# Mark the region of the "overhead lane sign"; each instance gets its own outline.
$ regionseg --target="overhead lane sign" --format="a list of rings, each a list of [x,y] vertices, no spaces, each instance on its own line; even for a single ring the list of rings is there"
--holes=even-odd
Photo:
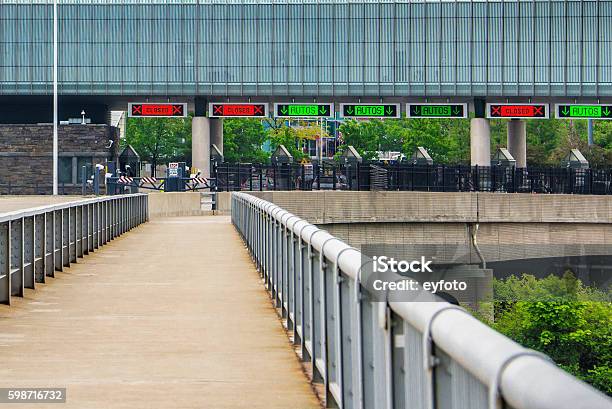
[[[187,103],[128,103],[128,116],[131,117],[187,117]]]
[[[317,104],[317,103],[312,104],[292,103],[276,103],[274,106],[274,116],[279,117],[334,117],[334,104],[332,103]]]
[[[341,113],[343,118],[400,118],[400,104],[341,104]]]
[[[468,108],[466,103],[455,104],[447,103],[409,103],[406,107],[407,117],[412,118],[468,118]]]
[[[590,104],[555,104],[555,114],[557,118],[562,119],[612,119],[612,105]]]
[[[268,103],[210,103],[208,115],[210,117],[268,117]]]
[[[509,103],[505,104],[487,103],[487,118],[499,118],[520,119],[524,118],[545,119],[549,118],[549,104],[517,104],[519,103],[511,104]]]

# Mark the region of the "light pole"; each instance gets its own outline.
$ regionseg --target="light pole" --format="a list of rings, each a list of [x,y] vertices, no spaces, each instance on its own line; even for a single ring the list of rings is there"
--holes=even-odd
[[[58,195],[58,77],[57,79],[58,71],[58,0],[54,0],[53,7],[53,154],[53,195]]]

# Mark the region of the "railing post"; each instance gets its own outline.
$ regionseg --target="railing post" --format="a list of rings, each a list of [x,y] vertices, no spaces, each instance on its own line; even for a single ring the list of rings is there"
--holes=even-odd
[[[10,221],[6,221],[4,222],[0,222],[0,303],[10,305],[11,288],[10,277]]]

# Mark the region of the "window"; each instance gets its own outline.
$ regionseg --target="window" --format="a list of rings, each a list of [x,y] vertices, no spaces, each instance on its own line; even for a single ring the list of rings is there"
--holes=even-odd
[[[92,174],[92,158],[90,157],[78,157],[77,162],[77,183],[82,183],[82,174],[83,170],[82,169],[84,165],[86,168],[86,179],[90,177]]]
[[[58,170],[58,177],[59,183],[63,183],[68,184],[72,183],[72,157],[59,157]]]

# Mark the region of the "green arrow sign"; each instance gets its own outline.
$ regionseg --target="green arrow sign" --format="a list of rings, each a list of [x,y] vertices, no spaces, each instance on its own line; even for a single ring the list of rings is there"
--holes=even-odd
[[[409,118],[467,118],[468,113],[467,104],[451,104],[427,103],[413,104],[411,103],[407,105],[406,111]]]
[[[400,109],[399,104],[341,104],[341,112],[343,117],[354,118],[400,118]]]
[[[317,104],[279,103],[275,105],[274,114],[275,117],[299,117],[303,118],[308,117],[334,117],[334,107],[332,103],[322,104]]]
[[[590,104],[556,104],[556,117],[560,119],[612,119],[612,105]]]

